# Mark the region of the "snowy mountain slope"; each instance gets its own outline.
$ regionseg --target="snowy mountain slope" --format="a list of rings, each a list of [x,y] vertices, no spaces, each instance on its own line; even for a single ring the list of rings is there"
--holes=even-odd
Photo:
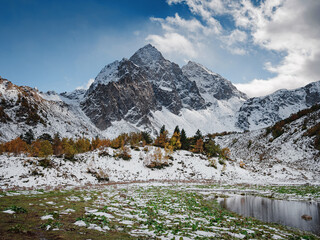
[[[243,101],[249,99],[245,94],[236,89],[236,87],[229,81],[218,74],[214,73],[203,66],[197,63],[189,61],[188,64],[182,67],[182,71],[185,76],[190,80],[195,82],[198,87],[200,92],[202,96],[206,101],[207,103],[211,103],[217,100],[228,100],[234,97],[243,100]]]
[[[300,170],[302,169],[319,175],[320,171],[320,151],[316,149],[315,145],[316,139],[315,132],[317,129],[319,136],[320,122],[320,110],[319,105],[307,110],[302,111],[299,113],[308,112],[308,115],[299,116],[299,114],[295,114],[291,117],[280,122],[273,126],[266,129],[262,129],[249,132],[228,135],[216,138],[215,141],[223,147],[228,147],[231,151],[231,158],[239,161],[243,161],[247,168],[267,175],[271,175],[277,173],[286,174],[287,169],[283,164],[293,169]],[[303,176],[306,179],[313,180],[307,176]]]
[[[74,111],[74,106],[66,103],[67,101],[60,96],[52,92],[47,94],[43,94],[32,88],[28,87],[20,87],[13,84],[8,80],[1,78],[0,81],[0,100],[1,104],[0,111],[4,117],[2,118],[0,126],[0,141],[5,141],[16,137],[25,133],[28,129],[32,129],[36,136],[47,133],[53,134],[59,132],[62,136],[75,137],[85,136],[92,137],[100,134],[94,125],[90,123],[89,119],[85,115],[78,111]]]
[[[117,75],[117,70],[120,64],[120,62],[116,60],[112,63],[105,66],[100,72],[95,79],[94,83],[91,85],[91,89],[93,89],[99,84],[105,84],[105,85],[112,81],[116,82],[117,80],[118,82],[119,78]]]
[[[116,150],[109,148],[77,155],[77,161],[65,161],[64,159],[52,157],[51,160],[52,167],[46,168],[39,165],[39,159],[22,156],[18,157],[1,155],[0,160],[1,171],[0,176],[0,189],[8,189],[16,187],[26,187],[37,188],[49,186],[54,187],[67,185],[80,186],[99,183],[97,177],[108,177],[110,182],[147,181],[153,180],[162,181],[220,181],[228,183],[259,183],[268,184],[295,182],[300,183],[309,182],[303,177],[306,176],[310,179],[320,180],[318,175],[313,172],[308,172],[301,169],[297,171],[293,168],[284,165],[279,165],[287,170],[284,174],[280,173],[273,175],[266,175],[246,169],[241,168],[238,162],[226,162],[225,166],[218,163],[218,159],[214,158],[209,161],[205,156],[197,154],[192,154],[187,151],[175,151],[172,155],[173,160],[169,160],[170,165],[162,169],[151,169],[145,166],[145,163],[155,151],[155,147],[149,147],[148,153],[141,149],[131,151],[132,159],[128,161],[113,157]],[[210,161],[216,161],[217,168],[210,166]]]
[[[308,84],[304,87],[293,90],[279,90],[272,94],[268,95],[264,97],[260,97],[252,98],[246,101],[241,107],[237,114],[238,119],[236,125],[240,128],[245,130],[249,130],[258,129],[269,126],[282,119],[289,117],[291,114],[303,109],[307,108],[315,104],[320,103],[320,81]]]

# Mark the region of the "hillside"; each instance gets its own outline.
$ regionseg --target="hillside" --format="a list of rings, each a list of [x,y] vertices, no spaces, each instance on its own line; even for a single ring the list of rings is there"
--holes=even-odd
[[[320,153],[319,149],[320,123],[320,108],[318,104],[311,108],[298,112],[268,128],[253,131],[249,132],[232,134],[216,138],[215,141],[223,147],[228,147],[231,152],[231,158],[239,161],[243,161],[247,169],[265,175],[271,176],[277,174],[288,175],[288,168],[283,166],[285,165],[293,169],[306,171],[319,176],[320,170]],[[312,181],[317,179],[306,175],[302,178]]]
[[[275,163],[273,161],[262,163],[265,165],[253,164],[253,162],[237,158],[237,161],[224,161],[221,164],[218,158],[208,158],[202,155],[180,150],[173,153],[168,161],[168,166],[160,169],[147,167],[148,163],[157,149],[153,147],[149,147],[146,153],[142,148],[129,151],[132,156],[132,160],[124,160],[115,156],[118,151],[110,148],[77,155],[75,161],[71,161],[55,157],[50,157],[50,163],[48,166],[44,165],[36,158],[21,156],[10,156],[4,155],[0,156],[1,174],[1,183],[0,188],[5,189],[9,189],[17,187],[22,188],[39,188],[65,186],[84,186],[90,184],[113,182],[160,181],[184,181],[195,182],[199,181],[220,182],[232,184],[238,183],[265,184],[307,183],[311,181],[320,181],[319,173],[319,169],[310,169],[292,164],[286,161],[279,161]],[[246,167],[240,167],[240,161],[245,161]],[[232,152],[233,156],[238,153],[232,147]],[[266,166],[270,164],[275,165],[271,168]],[[213,161],[217,168],[212,166]],[[311,168],[311,162],[308,168]],[[265,166],[261,169],[258,167]],[[164,156],[164,150],[162,150]]]

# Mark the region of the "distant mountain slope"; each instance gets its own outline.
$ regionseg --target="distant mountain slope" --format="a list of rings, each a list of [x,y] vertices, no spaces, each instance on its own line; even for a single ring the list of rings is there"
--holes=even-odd
[[[26,132],[27,130],[32,129],[36,136],[46,132],[53,134],[58,132],[63,136],[75,137],[78,136],[85,136],[89,137],[98,135],[99,133],[96,128],[92,125],[87,117],[79,112],[74,111],[71,104],[66,103],[67,99],[63,100],[62,97],[52,92],[43,95],[33,88],[15,85],[6,79],[0,78],[0,141],[8,140],[16,137]]]
[[[320,82],[316,82],[295,90],[280,90],[267,96],[248,99],[247,95],[240,91],[228,80],[197,63],[190,62],[181,68],[176,64],[164,58],[162,54],[154,47],[149,44],[136,51],[129,59],[123,59],[107,65],[101,70],[88,90],[76,90],[72,92],[58,94],[51,91],[44,93],[29,87],[18,87],[7,80],[1,79],[0,86],[0,141],[8,140],[17,136],[29,129],[33,129],[36,134],[47,132],[51,134],[58,132],[63,136],[100,136],[112,138],[124,132],[141,131],[149,131],[154,137],[163,125],[171,132],[178,126],[185,129],[189,136],[194,135],[198,128],[204,133],[210,133],[228,131],[238,131],[259,129],[271,125],[297,111],[311,106],[320,102]]]
[[[246,130],[251,130],[269,126],[282,119],[289,117],[291,114],[303,109],[310,107],[315,104],[320,103],[320,81],[308,84],[304,87],[293,90],[279,90],[272,94],[262,97],[258,97],[249,99],[243,104],[238,112],[238,119],[236,125],[240,128]]]
[[[320,105],[316,105],[311,108],[301,111],[296,114],[275,124],[274,126],[249,132],[233,134],[221,137],[217,137],[216,140],[221,146],[230,148],[231,152],[231,158],[239,161],[242,160],[246,166],[252,170],[260,171],[269,174],[282,173],[287,174],[285,167],[280,169],[278,166],[285,164],[291,168],[300,170],[303,169],[312,172],[316,172],[320,173]],[[303,176],[307,179],[309,176]]]

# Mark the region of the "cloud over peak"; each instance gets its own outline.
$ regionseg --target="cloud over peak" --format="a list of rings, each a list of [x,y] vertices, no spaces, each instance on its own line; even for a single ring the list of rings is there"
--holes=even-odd
[[[150,35],[146,38],[160,49],[168,53],[173,52],[179,53],[183,57],[196,57],[198,52],[211,48],[218,43],[222,49],[236,55],[249,55],[254,51],[269,51],[275,53],[282,59],[277,63],[272,65],[271,60],[265,62],[264,68],[275,76],[265,79],[258,76],[249,82],[236,84],[238,88],[251,96],[258,96],[270,93],[280,88],[286,88],[290,89],[302,86],[320,79],[320,34],[320,0],[265,0],[258,3],[248,0],[235,1],[227,0],[167,0],[168,5],[179,4],[186,4],[193,15],[192,19],[185,19],[178,14],[164,18],[153,18],[152,20],[160,23],[163,31],[163,35]],[[231,19],[230,25],[222,24],[225,18]]]

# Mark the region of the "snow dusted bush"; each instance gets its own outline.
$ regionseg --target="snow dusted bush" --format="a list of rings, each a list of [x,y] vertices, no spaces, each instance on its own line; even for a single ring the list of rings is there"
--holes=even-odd
[[[91,164],[90,162],[87,169],[87,173],[91,174],[95,177],[96,177],[99,182],[102,181],[109,181],[108,169],[103,170],[99,168],[98,169],[92,161]]]
[[[246,167],[245,166],[244,162],[242,161],[240,161],[239,166],[242,168]]]
[[[210,166],[215,168],[216,170],[217,168],[217,164],[216,159],[207,159],[209,160],[209,164]]]
[[[102,170],[103,169],[99,169],[96,173],[95,175],[98,181],[109,181],[109,176],[107,172]]]
[[[161,148],[157,147],[156,147],[153,152],[153,153],[150,152],[146,154],[144,161],[144,166],[148,167],[149,168],[156,168],[160,169],[170,165],[169,164],[169,163],[167,155],[164,155],[162,152]]]
[[[119,147],[121,148],[117,150],[116,151],[114,156],[120,158],[122,158],[124,160],[130,160],[131,158],[131,151],[129,147],[127,146],[121,146],[123,147]]]

